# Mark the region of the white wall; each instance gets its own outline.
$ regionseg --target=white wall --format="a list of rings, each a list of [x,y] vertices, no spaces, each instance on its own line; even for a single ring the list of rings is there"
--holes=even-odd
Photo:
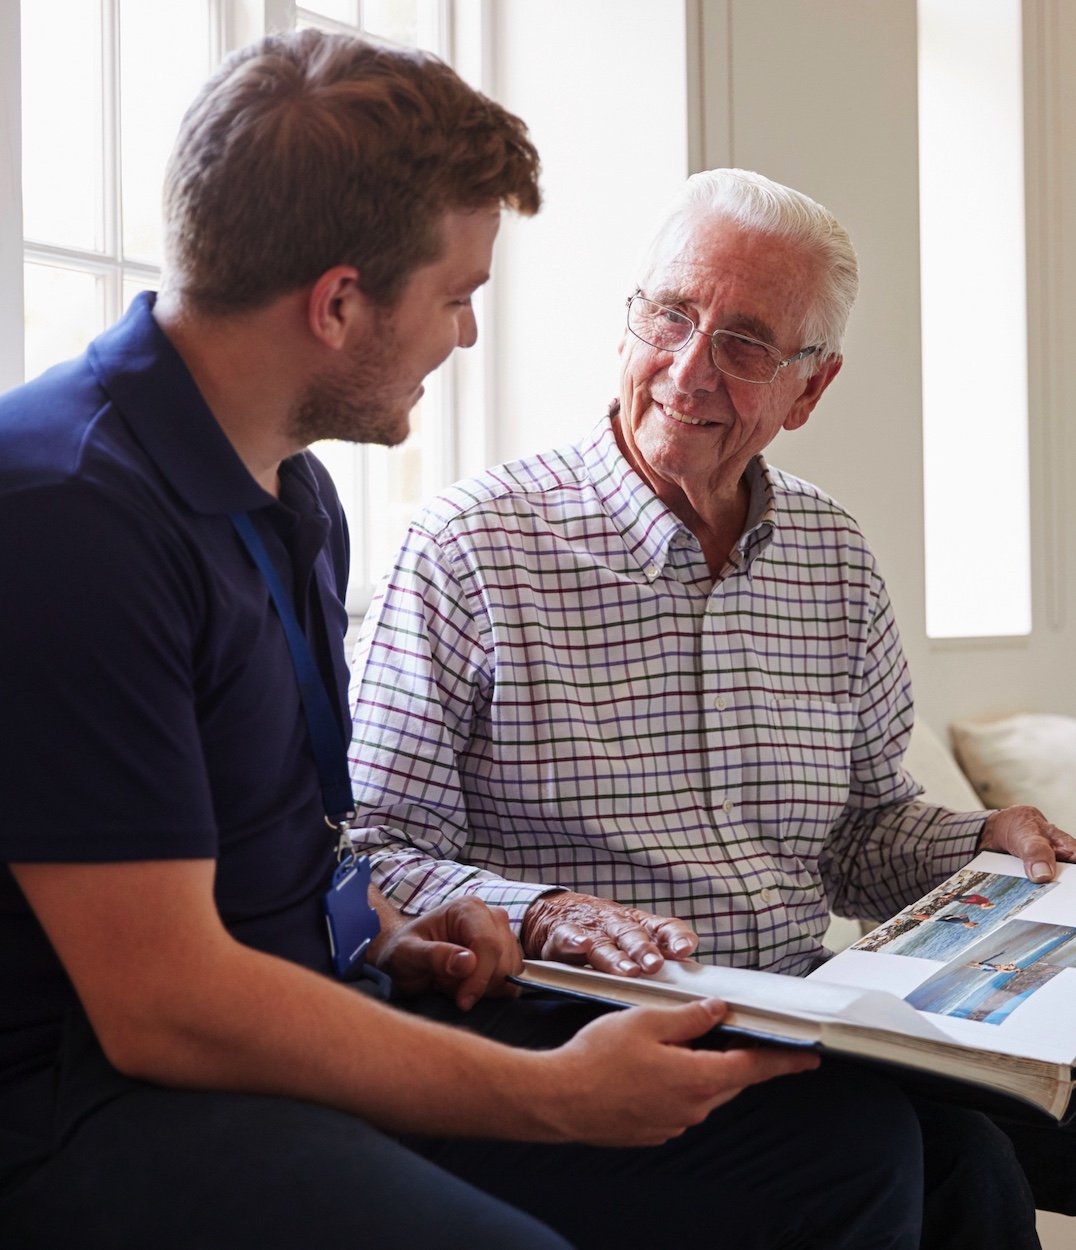
[[[494,347],[494,430],[490,448],[492,460],[502,460],[577,438],[594,424],[618,389],[617,346],[636,259],[663,204],[688,173],[684,4],[675,0],[500,0],[493,7],[495,30],[493,96],[526,120],[542,158],[545,205],[537,219],[505,222],[496,260],[498,287],[489,334]]]

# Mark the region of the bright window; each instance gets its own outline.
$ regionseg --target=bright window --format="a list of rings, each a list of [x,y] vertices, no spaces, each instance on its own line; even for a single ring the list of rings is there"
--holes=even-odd
[[[1031,631],[1021,0],[919,0],[919,101],[927,634],[934,638],[1022,635]]]
[[[75,353],[120,314],[133,292],[156,281],[161,260],[160,191],[168,150],[184,108],[220,54],[213,37],[211,0],[157,0],[151,7],[140,0],[49,0],[22,6],[22,188],[23,192],[25,365],[27,377]]]

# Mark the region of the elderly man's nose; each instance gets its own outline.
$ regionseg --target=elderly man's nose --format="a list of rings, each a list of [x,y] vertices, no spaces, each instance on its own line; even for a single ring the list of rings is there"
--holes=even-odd
[[[711,339],[706,334],[696,333],[686,345],[675,354],[670,370],[670,375],[680,390],[686,392],[701,390],[716,390],[720,383],[721,375],[713,361]]]

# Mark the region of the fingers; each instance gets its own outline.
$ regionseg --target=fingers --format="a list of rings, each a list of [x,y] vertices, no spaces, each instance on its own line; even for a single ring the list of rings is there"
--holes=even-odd
[[[564,924],[553,930],[548,945],[560,947],[567,946],[574,954],[576,962],[587,962],[597,970],[624,976],[637,976],[641,973],[655,971],[663,961],[661,954],[645,932],[636,927],[629,929],[625,927],[612,933],[604,929],[596,933],[580,932],[575,926]]]
[[[654,1039],[669,1044],[682,1044],[696,1040],[712,1030],[727,1014],[727,1005],[719,999],[701,999],[672,1008],[640,1008],[634,1013],[642,1022],[649,1023]]]
[[[489,992],[507,992],[504,978],[522,968],[521,954],[503,909],[488,907],[478,899],[462,898],[440,906],[399,926],[392,934],[379,954],[378,966],[391,974],[400,993],[415,994],[434,987],[453,996],[461,1009],[468,1010],[479,997]]]
[[[1021,859],[1029,880],[1042,883],[1052,880],[1056,874],[1056,860],[1061,859],[1071,861],[1076,859],[1076,840],[1050,822],[1038,809],[1028,806],[1016,806],[993,812],[987,819],[980,842],[980,848],[1005,851]]]
[[[773,1046],[723,1051],[722,1056],[727,1062],[725,1070],[726,1078],[740,1089],[775,1078],[817,1068],[820,1063],[819,1056],[811,1051]]]
[[[602,1144],[645,1145],[667,1140],[703,1120],[714,1108],[728,1102],[749,1085],[818,1067],[818,1057],[810,1052],[774,1048],[721,1051],[688,1049],[686,1043],[703,1036],[727,1014],[724,1004],[709,999],[672,1008],[638,1008],[597,1019],[580,1031],[559,1053],[571,1063],[571,1087],[579,1092],[572,1104],[576,1138]],[[610,1049],[615,1049],[617,1064],[608,1064]]]
[[[524,951],[528,956],[571,963],[589,962],[595,969],[620,975],[632,976],[658,971],[666,957],[685,960],[695,951],[699,939],[690,926],[681,920],[661,916],[611,901],[565,891],[557,894],[544,896],[531,905],[524,922],[522,936]]]
[[[467,1011],[481,998],[489,994],[497,995],[517,992],[505,983],[507,977],[521,971],[522,965],[518,946],[513,936],[510,948],[505,949],[482,942],[477,942],[469,953],[475,962],[469,973],[461,978],[455,992],[455,1000],[461,1010]]]
[[[697,948],[700,940],[698,934],[684,921],[673,918],[655,918],[657,922],[653,929],[654,937],[665,957],[680,960],[689,958]]]
[[[446,934],[464,948],[460,956],[446,967],[440,985],[451,993],[450,977],[456,976],[455,997],[457,1005],[463,1010],[469,1010],[478,999],[488,993],[502,991],[507,977],[520,971],[522,967],[521,951],[508,923],[507,913],[502,908],[491,908],[475,899],[459,899],[448,905],[444,917]]]

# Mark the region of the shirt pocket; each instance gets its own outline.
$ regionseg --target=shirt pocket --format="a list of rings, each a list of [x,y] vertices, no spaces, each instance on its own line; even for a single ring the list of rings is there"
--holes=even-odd
[[[767,706],[771,742],[760,744],[759,766],[761,817],[784,847],[802,859],[815,861],[828,834],[845,807],[849,795],[851,751],[857,724],[856,704],[799,696],[771,696]]]

